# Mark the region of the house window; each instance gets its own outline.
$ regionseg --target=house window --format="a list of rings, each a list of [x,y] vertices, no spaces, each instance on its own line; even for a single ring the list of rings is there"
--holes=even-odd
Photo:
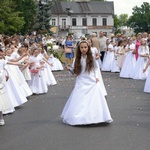
[[[93,26],[97,26],[97,18],[92,18],[92,24]]]
[[[87,26],[87,18],[82,18],[82,26]]]
[[[102,23],[103,26],[107,26],[107,18],[103,18]]]
[[[52,19],[52,26],[56,26],[56,19]]]
[[[72,18],[72,26],[76,26],[77,25],[76,18]]]
[[[66,19],[62,19],[62,27],[66,27]]]

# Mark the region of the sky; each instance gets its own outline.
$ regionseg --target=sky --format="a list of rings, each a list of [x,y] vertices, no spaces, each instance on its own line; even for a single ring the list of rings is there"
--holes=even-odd
[[[114,3],[114,10],[116,15],[124,14],[128,14],[128,16],[131,16],[133,11],[132,12],[132,8],[136,6],[141,7],[141,4],[142,6],[143,2],[147,2],[150,3],[150,0],[106,0],[109,1],[113,1]]]

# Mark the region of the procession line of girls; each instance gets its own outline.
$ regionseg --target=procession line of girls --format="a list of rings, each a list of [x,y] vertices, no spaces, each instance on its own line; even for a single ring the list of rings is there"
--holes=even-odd
[[[27,47],[25,43],[24,46],[19,48],[16,53],[16,47],[15,49],[14,45],[10,45],[5,51],[1,50],[0,51],[0,125],[4,125],[5,123],[3,118],[3,114],[7,114],[15,112],[15,108],[23,104],[28,101],[27,98],[33,94],[40,94],[47,93],[48,91],[48,86],[57,84],[56,80],[51,71],[51,65],[48,60],[49,57],[44,49],[42,49],[42,45],[38,45],[38,47],[32,47],[30,51]],[[8,81],[6,83],[6,72],[8,73],[9,77]],[[47,60],[45,56],[45,55],[47,55]]]
[[[120,40],[117,44],[107,39],[105,49],[106,52],[104,58],[101,68],[102,71],[119,72],[120,74],[119,73],[120,78],[129,78],[139,80],[144,80],[148,78],[149,78],[149,69],[145,69],[147,63],[148,63],[150,52],[149,53],[149,48],[146,42],[146,39],[144,38],[140,39],[140,44],[138,41],[138,50],[136,47],[135,42],[131,36],[128,40],[129,41],[124,41]]]

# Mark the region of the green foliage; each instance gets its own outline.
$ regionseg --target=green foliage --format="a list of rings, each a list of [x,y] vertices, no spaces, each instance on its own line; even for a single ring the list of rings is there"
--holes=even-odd
[[[128,18],[128,14],[122,14],[119,16],[120,26],[126,26],[127,24]]]
[[[67,1],[71,1],[71,2],[76,0],[53,0],[52,1],[54,2],[58,1],[56,2],[61,1],[65,1],[63,2]],[[107,1],[105,0],[88,0],[91,1]],[[82,1],[86,1],[84,0],[79,0]]]
[[[15,12],[16,11],[22,12],[20,15],[20,17],[23,17],[25,22],[24,26],[23,27],[20,31],[23,35],[24,34],[27,32],[31,31],[33,24],[35,19],[34,19],[36,12],[36,7],[35,0],[13,0],[16,4]]]
[[[92,1],[107,1],[105,0],[89,0]]]
[[[142,7],[137,7],[136,5],[133,9],[132,15],[129,19],[127,23],[129,27],[133,28],[135,33],[142,32],[149,32],[150,34],[150,4],[146,2],[142,2],[144,3],[140,6]]]
[[[34,29],[41,33],[51,33],[50,30],[51,27],[49,23],[51,14],[50,11],[52,7],[53,3],[54,2],[47,1],[46,3],[42,3],[40,0],[38,4],[37,5],[37,9],[36,7],[37,12],[36,14],[35,23],[33,27],[33,29]]]
[[[14,2],[10,0],[1,0],[0,3],[0,15],[1,13],[0,18],[0,33],[6,34],[8,35],[12,35],[12,34],[20,32],[20,31],[25,23],[23,17],[20,17],[21,12],[17,11],[15,11],[16,6]]]
[[[116,15],[114,15],[114,26],[116,30],[118,28],[121,27],[120,21],[118,16]]]
[[[115,32],[114,30],[115,34],[120,33],[121,33],[120,27],[125,26],[127,26],[128,18],[128,14],[122,14],[118,16],[116,15],[114,15],[114,24]]]

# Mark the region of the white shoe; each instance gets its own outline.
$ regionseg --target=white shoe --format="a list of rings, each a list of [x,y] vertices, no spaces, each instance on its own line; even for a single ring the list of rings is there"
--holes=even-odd
[[[3,119],[1,119],[0,122],[0,126],[6,125],[5,124],[5,123]]]

